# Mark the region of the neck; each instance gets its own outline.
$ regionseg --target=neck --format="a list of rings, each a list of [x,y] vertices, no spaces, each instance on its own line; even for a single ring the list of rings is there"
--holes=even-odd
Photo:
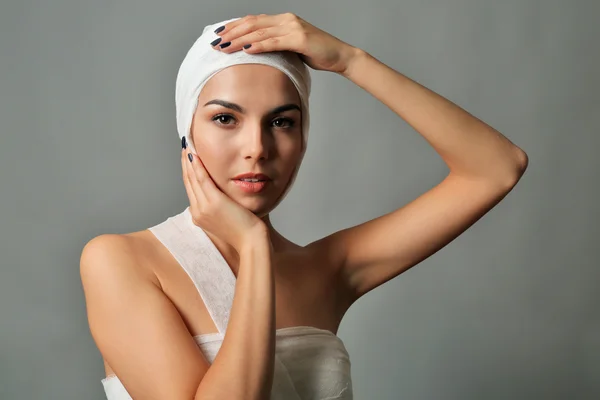
[[[268,229],[269,237],[273,246],[274,253],[280,253],[289,250],[290,246],[292,243],[282,236],[273,226],[270,219],[270,214],[266,214],[265,216],[261,217],[261,219],[267,228]]]
[[[269,239],[272,243],[274,254],[282,253],[289,250],[295,245],[282,236],[273,226],[271,222],[268,214],[260,218],[262,219],[268,230],[269,235]],[[237,271],[239,260],[239,255],[234,247],[208,232],[206,232],[209,237],[221,253],[233,270]]]

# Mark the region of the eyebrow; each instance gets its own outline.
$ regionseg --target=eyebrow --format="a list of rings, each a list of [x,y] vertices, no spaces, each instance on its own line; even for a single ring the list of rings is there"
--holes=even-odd
[[[245,109],[238,104],[219,99],[214,99],[204,104],[204,108],[205,107],[212,104],[222,105],[221,106],[232,109],[243,114],[245,113]],[[294,109],[301,111],[300,107],[297,104],[291,103],[280,106],[276,107],[269,112],[269,114],[275,114]]]

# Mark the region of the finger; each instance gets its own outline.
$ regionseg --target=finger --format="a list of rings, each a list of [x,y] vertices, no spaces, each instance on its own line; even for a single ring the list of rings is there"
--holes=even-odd
[[[290,29],[288,26],[272,26],[268,27],[251,30],[247,33],[239,37],[230,40],[224,39],[230,41],[230,45],[222,49],[218,47],[223,53],[232,53],[241,50],[246,45],[250,45],[254,46],[254,43],[256,43],[270,39],[279,37],[283,37],[289,33]],[[270,46],[271,49],[283,49],[286,45],[285,41],[284,43],[279,42],[277,47]],[[265,51],[264,46],[262,51]]]
[[[267,21],[272,21],[274,17],[264,14],[257,15],[247,15],[237,20],[225,24],[223,29],[216,34],[224,39],[220,42],[224,44],[227,40],[232,39],[238,35],[247,33],[248,31],[244,32],[240,31],[240,27],[249,24],[263,24]],[[267,25],[262,25],[259,27],[263,27]]]
[[[182,176],[185,188],[188,198],[190,202],[190,206],[194,208],[196,207],[198,200],[193,188],[192,188],[189,175],[190,175],[189,168],[186,164],[189,164],[189,160],[187,158],[187,151],[184,149],[182,149],[181,154]]]
[[[247,48],[243,48],[243,51],[250,54],[254,53],[258,53],[280,51],[290,51],[298,53],[302,53],[302,49],[303,43],[299,35],[297,35],[293,32],[286,35],[272,37],[256,42],[251,43],[251,47]]]
[[[204,167],[199,157],[188,151],[188,167],[191,171],[190,176],[190,183],[193,189],[200,201],[209,201],[214,199],[216,188],[210,177]],[[192,158],[191,163],[189,160],[190,154]]]

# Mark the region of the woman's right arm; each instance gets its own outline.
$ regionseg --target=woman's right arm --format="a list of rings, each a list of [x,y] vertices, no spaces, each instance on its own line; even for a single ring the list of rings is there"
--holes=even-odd
[[[272,267],[272,249],[266,233],[249,238],[240,253],[240,265],[228,327],[221,347],[212,365],[205,358],[175,307],[161,289],[155,277],[137,264],[127,239],[117,235],[101,235],[88,242],[82,252],[80,263],[81,278],[84,290],[90,331],[100,351],[132,398],[155,399],[269,399],[273,381],[275,330],[274,279]]]
[[[198,388],[196,399],[255,399],[266,400],[270,398],[273,379],[275,344],[275,292],[271,245],[267,233],[260,232],[244,242],[239,252],[240,261],[234,297],[227,329],[223,343],[216,358]]]

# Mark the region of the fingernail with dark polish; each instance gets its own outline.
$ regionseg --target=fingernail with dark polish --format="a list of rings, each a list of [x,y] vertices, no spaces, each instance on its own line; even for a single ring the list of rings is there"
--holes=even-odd
[[[224,30],[225,28],[225,26],[221,26],[215,30],[214,33],[217,34]]]
[[[191,163],[193,161],[193,157],[192,157],[191,153],[188,153],[188,158]]]
[[[222,39],[223,38],[218,38],[216,39],[212,42],[211,43],[212,46],[214,46],[218,44]]]
[[[242,47],[245,49],[247,49],[251,47],[251,44],[248,44]]]
[[[222,48],[228,47],[231,43],[232,42],[227,42],[222,44],[219,46]]]
[[[186,139],[184,135],[182,138],[181,145],[182,143],[182,147],[183,149],[187,148]]]

